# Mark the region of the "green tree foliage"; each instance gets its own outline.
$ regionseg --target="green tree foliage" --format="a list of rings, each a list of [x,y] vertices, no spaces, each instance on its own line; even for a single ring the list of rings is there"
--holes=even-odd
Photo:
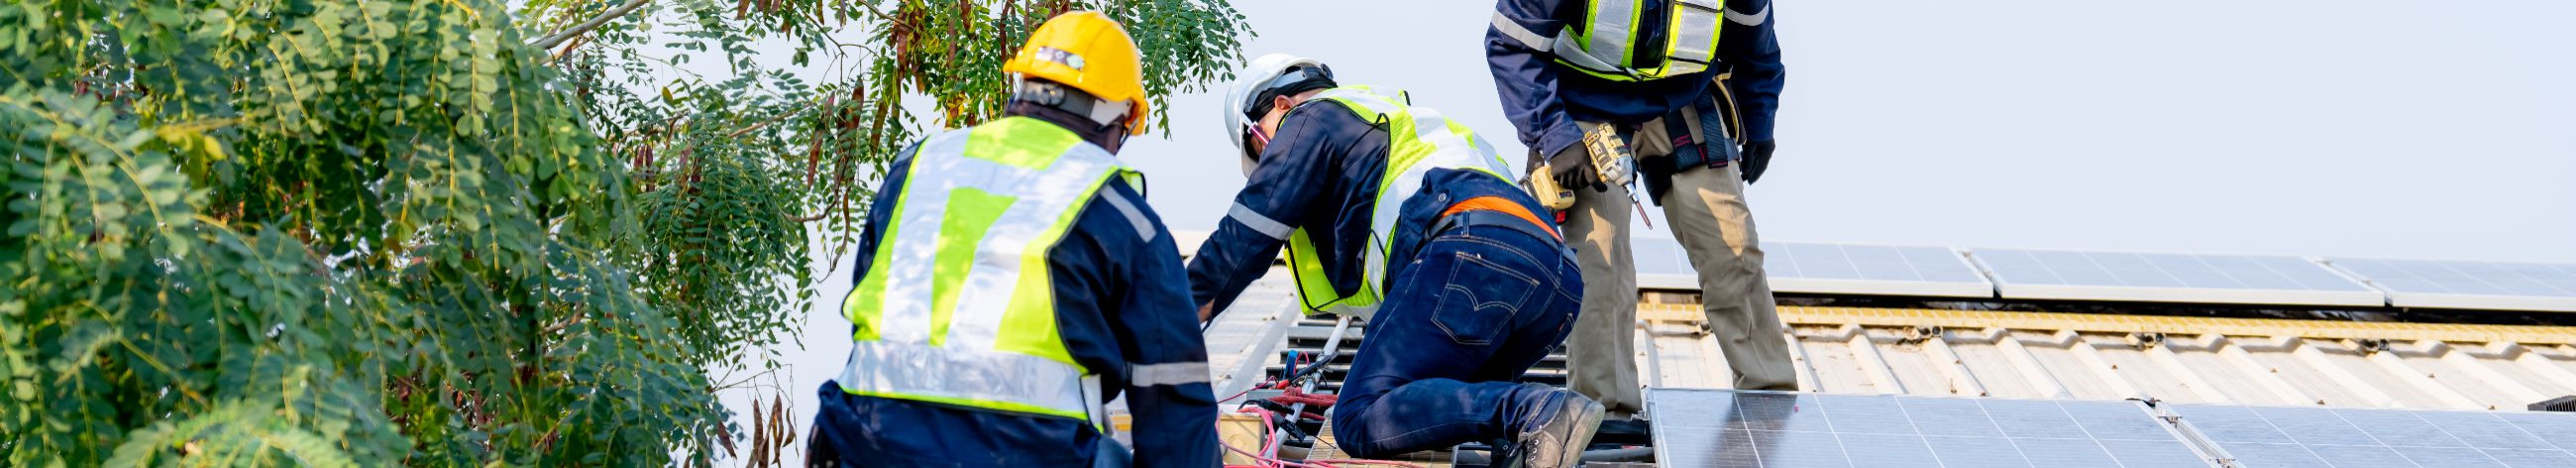
[[[0,381],[0,466],[275,465],[357,466],[428,465],[640,466],[708,463],[760,432],[750,458],[774,459],[788,432],[772,421],[745,432],[712,395],[728,385],[708,372],[743,365],[778,370],[763,352],[799,325],[812,298],[809,229],[846,240],[886,159],[928,129],[972,124],[997,116],[1007,84],[998,66],[1039,21],[1062,10],[1102,9],[1127,22],[1147,50],[1149,89],[1158,97],[1225,77],[1245,23],[1217,0],[1078,2],[736,0],[353,0],[0,0],[0,164]]]

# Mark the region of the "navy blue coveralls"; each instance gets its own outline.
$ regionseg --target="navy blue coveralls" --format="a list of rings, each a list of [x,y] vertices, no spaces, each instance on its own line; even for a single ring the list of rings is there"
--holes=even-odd
[[[1738,99],[1746,142],[1771,142],[1779,94],[1786,80],[1772,20],[1750,25],[1731,19],[1723,24],[1716,57],[1722,64],[1696,77],[1677,77],[1641,82],[1617,82],[1555,67],[1551,54],[1539,52],[1489,26],[1486,38],[1488,58],[1507,117],[1516,125],[1521,142],[1541,155],[1553,155],[1580,141],[1582,132],[1574,122],[1605,122],[1629,127],[1676,112],[1681,107],[1708,100],[1709,86],[1717,72],[1731,69],[1730,92]],[[1495,10],[1529,30],[1547,34],[1584,21],[1587,5],[1584,0],[1499,0]],[[1726,0],[1726,9],[1731,13],[1770,15],[1771,0]],[[1646,0],[1649,12],[1660,12],[1669,1]],[[1661,29],[1663,22],[1641,22],[1640,27]],[[1721,150],[1713,152],[1731,155],[1735,152]]]
[[[1512,383],[1564,339],[1576,317],[1582,292],[1579,271],[1560,241],[1538,225],[1497,212],[1469,211],[1442,217],[1458,201],[1499,196],[1533,213],[1546,212],[1521,189],[1491,176],[1466,170],[1433,169],[1419,194],[1400,207],[1385,299],[1369,323],[1332,417],[1340,448],[1360,457],[1377,457],[1499,439],[1538,427],[1565,399],[1561,395]],[[1266,273],[1292,228],[1304,228],[1322,254],[1320,260],[1335,288],[1348,292],[1360,287],[1370,222],[1390,144],[1385,132],[1333,103],[1313,101],[1289,111],[1230,212],[1188,265],[1194,299],[1223,311],[1254,280]]]
[[[1074,359],[1109,384],[1102,398],[1113,399],[1123,393],[1133,416],[1134,462],[1139,467],[1207,467],[1219,464],[1213,391],[1209,383],[1129,387],[1126,363],[1206,362],[1205,347],[1179,265],[1177,246],[1157,215],[1143,204],[1144,197],[1121,178],[1112,177],[1079,214],[1069,233],[1047,254],[1060,334]],[[851,395],[829,381],[821,389],[813,453],[827,451],[857,466],[986,467],[1090,466],[1100,434],[1086,422],[1057,417],[1017,414],[923,402]],[[859,269],[853,278],[864,278],[901,190],[917,147],[906,149],[887,171],[855,249]],[[1121,209],[1110,196],[1137,210]]]

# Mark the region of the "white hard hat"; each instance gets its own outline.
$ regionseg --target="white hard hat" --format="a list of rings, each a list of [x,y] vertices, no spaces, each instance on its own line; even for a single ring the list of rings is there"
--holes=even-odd
[[[1258,156],[1244,143],[1244,139],[1259,122],[1255,117],[1247,115],[1248,111],[1268,108],[1273,94],[1265,93],[1282,86],[1307,82],[1311,77],[1282,77],[1292,70],[1310,67],[1321,72],[1320,76],[1330,81],[1330,69],[1316,59],[1272,52],[1254,59],[1244,68],[1236,73],[1236,79],[1225,96],[1224,120],[1229,142],[1236,146],[1241,157],[1244,171],[1247,177],[1256,165]]]

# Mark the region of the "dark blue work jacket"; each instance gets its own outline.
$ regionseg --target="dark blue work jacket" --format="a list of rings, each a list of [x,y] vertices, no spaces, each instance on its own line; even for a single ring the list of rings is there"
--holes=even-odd
[[[1335,289],[1347,294],[1362,286],[1370,228],[1370,216],[1378,199],[1390,145],[1386,131],[1338,105],[1317,99],[1290,110],[1227,215],[1187,265],[1194,300],[1224,311],[1251,282],[1263,276],[1286,242],[1287,230],[1303,228],[1320,253],[1319,260]],[[1386,278],[1396,278],[1443,212],[1458,201],[1485,196],[1505,197],[1536,213],[1547,213],[1526,192],[1504,180],[1472,170],[1434,169],[1428,172],[1420,193],[1399,208]]]
[[[1716,58],[1721,63],[1699,76],[1674,77],[1642,82],[1618,82],[1591,76],[1556,63],[1551,54],[1540,52],[1490,26],[1485,39],[1489,65],[1507,117],[1516,125],[1521,142],[1541,154],[1553,155],[1581,140],[1575,121],[1636,125],[1665,115],[1700,99],[1717,73],[1731,69],[1730,90],[1739,103],[1748,142],[1772,141],[1778,97],[1786,78],[1774,32],[1770,0],[1726,0],[1727,20],[1722,27]],[[1495,9],[1504,17],[1539,35],[1552,37],[1564,27],[1584,22],[1587,3],[1583,0],[1499,0]],[[1662,11],[1668,0],[1644,0],[1648,11]],[[1638,27],[1661,30],[1664,21],[1641,21]]]

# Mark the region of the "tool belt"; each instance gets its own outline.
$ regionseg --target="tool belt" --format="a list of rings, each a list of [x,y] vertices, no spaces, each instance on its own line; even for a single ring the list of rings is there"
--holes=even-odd
[[[1674,175],[1697,168],[1713,168],[1722,167],[1739,158],[1740,142],[1734,141],[1731,103],[1721,103],[1718,99],[1726,98],[1722,82],[1713,85],[1719,91],[1704,95],[1692,105],[1677,109],[1659,120],[1670,140],[1669,146],[1641,141],[1638,162],[1639,177],[1652,201],[1659,206],[1662,198],[1670,189]]]

